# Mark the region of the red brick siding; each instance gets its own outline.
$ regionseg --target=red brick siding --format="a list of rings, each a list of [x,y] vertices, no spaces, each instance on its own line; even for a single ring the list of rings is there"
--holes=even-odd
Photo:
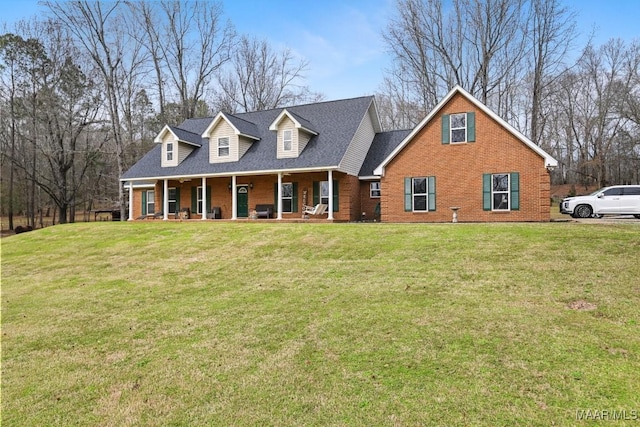
[[[459,206],[458,220],[462,222],[519,221],[550,221],[550,184],[549,175],[544,165],[544,159],[519,140],[490,117],[478,109],[459,93],[451,99],[443,108],[386,167],[385,175],[381,180],[382,202],[382,220],[388,222],[448,222],[452,220],[451,206]],[[483,173],[504,173],[520,172],[520,210],[507,212],[483,211]],[[436,176],[436,212],[417,213],[404,211],[404,177]],[[441,143],[441,115],[468,112],[476,112],[476,142],[445,145]]]
[[[358,178],[343,173],[333,172],[333,178],[338,181],[339,193],[339,211],[334,213],[334,219],[340,221],[357,220],[360,208],[359,185]],[[253,188],[249,190],[249,211],[253,210],[257,204],[275,204],[274,187],[277,182],[277,175],[263,175],[259,176],[237,177],[237,185],[244,185],[253,184]],[[307,191],[307,204],[311,205],[313,201],[313,181],[327,181],[327,172],[304,174],[294,174],[283,176],[283,182],[296,182],[298,187],[298,212],[282,214],[283,219],[292,218],[300,218],[302,214],[304,191]],[[211,201],[211,206],[220,207],[222,219],[230,219],[232,215],[232,195],[229,185],[231,181],[230,177],[222,178],[207,178],[207,186],[211,187],[211,191],[207,196]],[[172,180],[168,181],[168,186],[179,188],[180,196],[180,208],[191,208],[191,197],[192,187],[197,187],[203,185],[201,179],[193,179],[182,183]],[[158,181],[155,186],[155,194],[156,212],[161,212],[163,208],[163,181]],[[133,210],[135,219],[142,214],[142,190],[138,189],[134,191]],[[202,217],[192,212],[191,219],[197,219]],[[327,218],[327,214],[325,214],[316,218]],[[173,220],[173,214],[169,217]]]
[[[370,181],[361,181],[360,184],[361,210],[360,214],[365,213],[365,219],[368,220],[376,219],[375,211],[376,205],[381,202],[381,198],[371,198],[370,193]]]

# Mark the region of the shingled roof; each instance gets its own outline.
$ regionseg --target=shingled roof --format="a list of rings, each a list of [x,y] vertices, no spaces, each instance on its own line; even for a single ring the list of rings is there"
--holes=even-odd
[[[355,133],[373,101],[373,96],[368,96],[343,100],[323,102],[290,107],[285,107],[287,111],[304,121],[304,125],[317,132],[309,141],[299,157],[277,159],[276,132],[269,130],[269,126],[284,109],[280,108],[263,111],[226,115],[240,131],[260,139],[253,142],[248,151],[237,162],[209,163],[209,140],[200,137],[200,147],[195,149],[176,167],[161,167],[161,145],[157,145],[126,172],[122,175],[121,180],[133,180],[191,176],[208,176],[237,174],[246,174],[269,171],[303,170],[317,168],[337,168],[354,137]],[[190,134],[202,135],[214,118],[188,119],[177,127]]]
[[[359,176],[364,177],[370,177],[374,176],[374,169],[380,165],[406,137],[411,131],[410,129],[406,130],[400,130],[383,132],[376,134],[359,173]]]

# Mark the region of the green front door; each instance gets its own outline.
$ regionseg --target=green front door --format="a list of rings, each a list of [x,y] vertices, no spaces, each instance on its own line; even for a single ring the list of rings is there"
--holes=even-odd
[[[242,185],[237,187],[237,218],[244,218],[248,217],[248,186]]]

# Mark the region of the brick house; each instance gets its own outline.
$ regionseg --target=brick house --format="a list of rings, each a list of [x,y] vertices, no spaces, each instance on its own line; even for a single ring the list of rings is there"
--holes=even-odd
[[[177,127],[167,126],[155,137],[156,146],[122,176],[121,180],[129,191],[129,220],[156,217],[169,220],[185,215],[192,219],[241,219],[268,208],[274,219],[301,219],[304,206],[327,205],[327,212],[319,217],[331,221],[352,221],[368,219],[396,222],[451,222],[451,207],[459,207],[460,221],[549,221],[549,169],[558,163],[462,89],[456,86],[421,123],[412,130],[382,131],[373,97],[364,97],[231,115],[222,112],[212,118],[187,120]]]

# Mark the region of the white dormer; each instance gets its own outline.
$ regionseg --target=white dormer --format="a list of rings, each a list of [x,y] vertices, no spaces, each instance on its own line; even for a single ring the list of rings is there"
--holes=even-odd
[[[256,126],[252,123],[231,115],[220,112],[213,120],[201,136],[209,139],[209,163],[215,163],[234,162],[239,160],[251,146],[254,141],[260,140]]]
[[[299,156],[305,148],[311,137],[319,134],[313,130],[310,123],[296,114],[284,109],[273,122],[268,129],[277,132],[277,159],[288,158],[294,158]]]
[[[199,139],[198,135],[186,131],[178,128],[173,128],[166,125],[156,137],[154,142],[162,145],[161,150],[161,167],[174,167],[179,165],[195,148],[200,147],[200,144],[195,143],[194,140]]]

